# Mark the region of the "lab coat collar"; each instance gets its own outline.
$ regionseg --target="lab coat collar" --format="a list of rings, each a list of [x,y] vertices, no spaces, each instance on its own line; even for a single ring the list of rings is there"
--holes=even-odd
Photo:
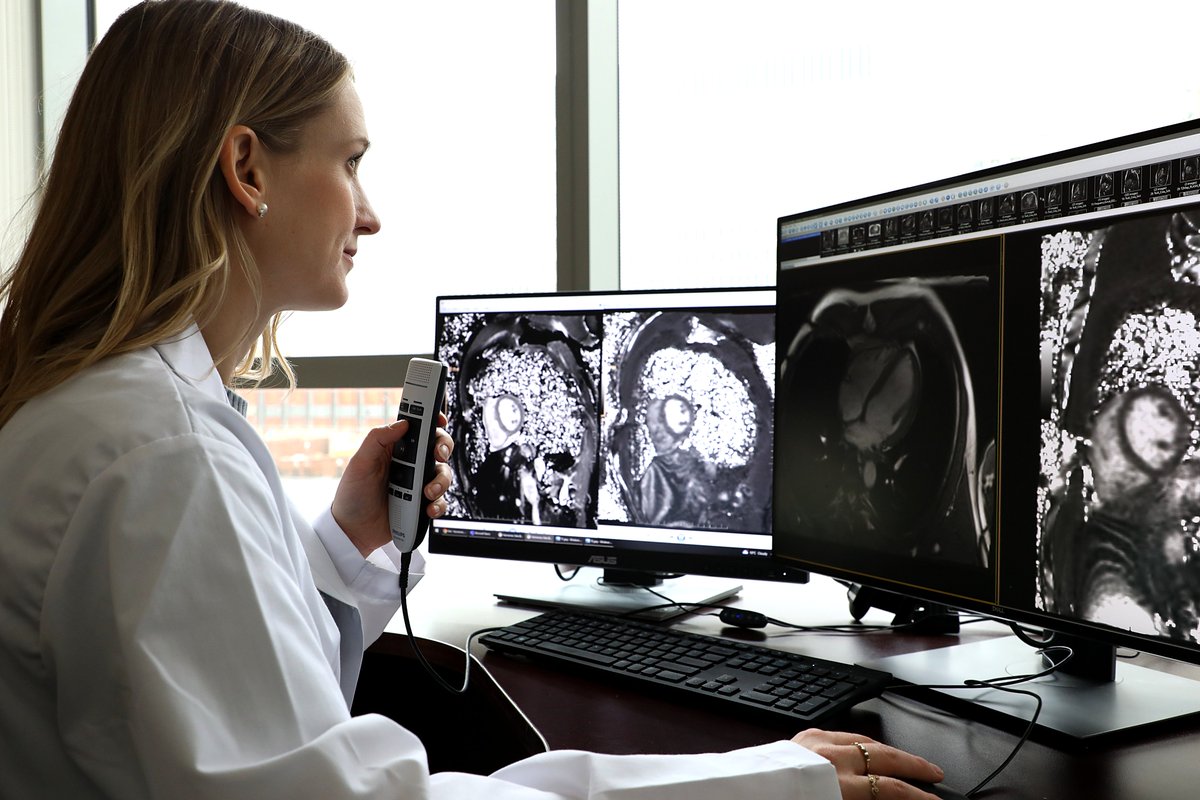
[[[176,374],[187,383],[198,388],[213,399],[223,402],[228,402],[223,384],[217,371],[210,351],[197,324],[193,322],[187,329],[177,336],[155,345],[155,349]]]

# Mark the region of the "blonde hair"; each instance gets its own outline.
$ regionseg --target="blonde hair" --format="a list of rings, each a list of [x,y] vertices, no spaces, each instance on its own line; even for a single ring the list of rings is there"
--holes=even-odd
[[[235,207],[218,168],[218,154],[227,131],[236,123],[249,126],[269,149],[285,153],[296,148],[303,124],[328,107],[350,74],[347,61],[328,42],[290,22],[220,0],[148,0],[122,13],[89,58],[64,119],[53,161],[39,189],[39,205],[23,251],[0,287],[0,427],[26,402],[103,358],[156,344],[184,332],[193,321],[202,324],[221,304],[234,263],[242,268],[259,302],[257,268],[234,221]],[[247,354],[235,374],[261,380],[278,364],[292,384],[292,375],[277,346],[278,314],[261,334],[257,351]]]

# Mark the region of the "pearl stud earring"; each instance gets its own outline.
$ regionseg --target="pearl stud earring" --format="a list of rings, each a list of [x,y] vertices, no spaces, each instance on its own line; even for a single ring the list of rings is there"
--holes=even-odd
[[[260,202],[257,207],[257,212],[260,219],[265,217],[268,211],[268,204]]]

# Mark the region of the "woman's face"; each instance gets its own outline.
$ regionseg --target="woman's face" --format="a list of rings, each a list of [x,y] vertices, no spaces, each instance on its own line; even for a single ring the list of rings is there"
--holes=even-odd
[[[341,307],[349,297],[345,279],[352,267],[360,236],[377,233],[381,226],[360,185],[357,172],[359,161],[369,145],[361,102],[352,84],[347,81],[332,106],[309,122],[301,135],[300,148],[294,153],[269,155],[264,196],[269,208],[264,218],[257,221],[255,235],[249,240],[260,269],[264,307],[272,313],[285,310],[321,310]]]

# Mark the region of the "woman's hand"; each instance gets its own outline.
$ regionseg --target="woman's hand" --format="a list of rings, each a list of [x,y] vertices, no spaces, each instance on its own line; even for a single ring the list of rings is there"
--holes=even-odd
[[[934,796],[907,782],[909,780],[928,784],[937,783],[944,778],[943,770],[922,758],[856,734],[809,729],[796,735],[792,740],[830,761],[836,768],[843,800],[938,800]]]
[[[400,441],[408,430],[408,421],[402,420],[371,430],[346,466],[333,500],[332,511],[335,520],[364,557],[391,540],[386,489],[393,445]],[[428,515],[433,519],[445,513],[446,504],[442,497],[451,484],[451,472],[447,462],[453,449],[453,441],[443,427],[436,430],[435,457],[435,475],[423,488],[424,497],[429,500]],[[447,423],[445,415],[439,414],[439,425],[444,427]]]

